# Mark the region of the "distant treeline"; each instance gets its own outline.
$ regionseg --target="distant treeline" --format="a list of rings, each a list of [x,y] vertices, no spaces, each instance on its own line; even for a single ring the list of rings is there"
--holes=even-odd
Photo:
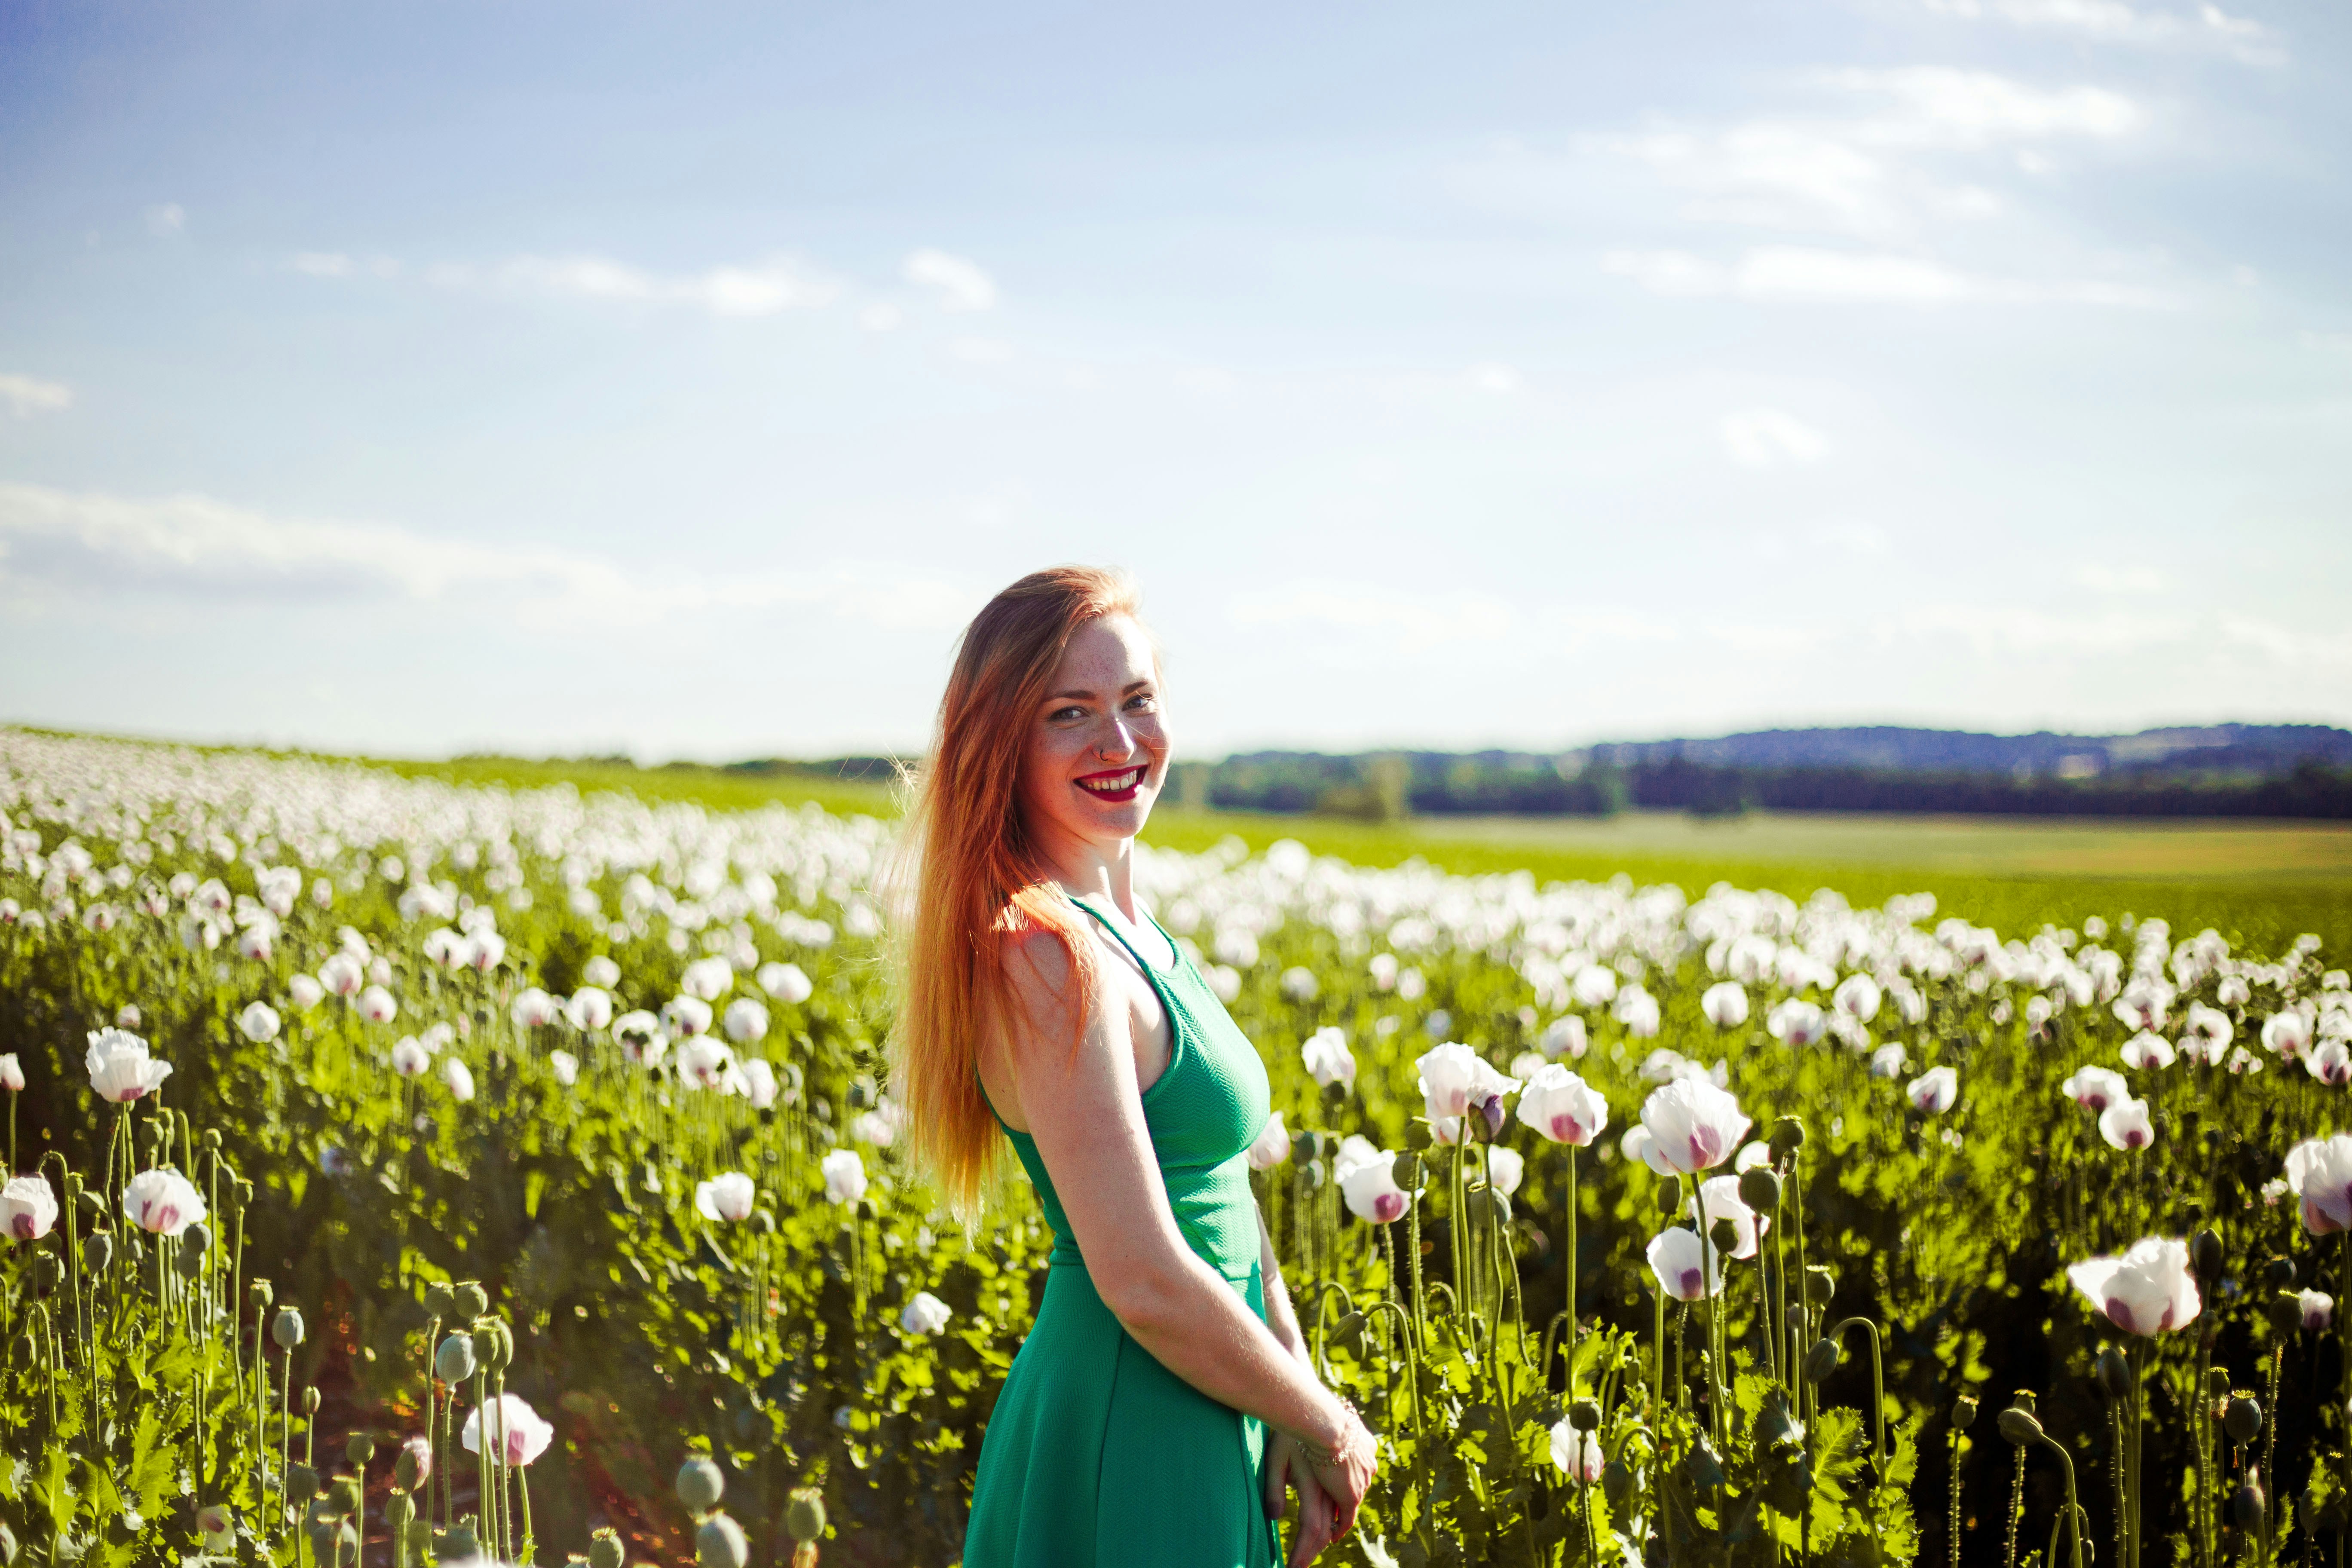
[[[1176,797],[1221,810],[1343,815],[1376,818],[1412,815],[1607,816],[1628,806],[1682,810],[1703,816],[1734,815],[1748,809],[1976,815],[2352,818],[2352,770],[2306,762],[2274,776],[2136,771],[2093,778],[2018,777],[2000,773],[1906,772],[1831,766],[1748,767],[1716,765],[1678,758],[1619,766],[1591,763],[1571,773],[1544,757],[1516,753],[1388,753],[1360,757],[1263,752],[1213,763],[1179,764]]]

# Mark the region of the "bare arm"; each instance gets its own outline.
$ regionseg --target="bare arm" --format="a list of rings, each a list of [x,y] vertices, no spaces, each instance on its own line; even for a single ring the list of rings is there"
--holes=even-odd
[[[1370,1441],[1355,1415],[1324,1388],[1292,1345],[1301,1342],[1277,1274],[1267,1279],[1268,1308],[1286,1331],[1278,1336],[1224,1279],[1191,1250],[1171,1212],[1145,1121],[1125,1007],[1099,992],[1074,1060],[1068,960],[1057,942],[1040,934],[1021,943],[1007,963],[1022,1005],[1013,1038],[1004,1043],[1019,1111],[1049,1171],[1097,1289],[1123,1327],[1160,1363],[1201,1393],[1327,1453],[1361,1454],[1361,1475],[1342,1505],[1349,1518],[1370,1473]]]

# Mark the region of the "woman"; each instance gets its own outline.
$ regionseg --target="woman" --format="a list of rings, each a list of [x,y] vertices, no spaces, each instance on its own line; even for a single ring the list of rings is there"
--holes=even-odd
[[[1132,845],[1164,783],[1170,760],[1156,651],[1136,616],[1136,589],[1118,574],[1069,566],[1029,574],[990,601],[962,636],[940,710],[939,731],[910,812],[897,1087],[908,1109],[910,1145],[967,1221],[975,1215],[1009,1142],[1056,1238],[1039,1312],[992,1411],[982,1453],[966,1544],[967,1568],[1273,1568],[1288,1489],[1300,1499],[1291,1563],[1303,1565],[1349,1527],[1373,1472],[1373,1441],[1356,1414],[1317,1379],[1249,1187],[1244,1153],[1270,1114],[1265,1068],[1190,961],[1134,901]]]

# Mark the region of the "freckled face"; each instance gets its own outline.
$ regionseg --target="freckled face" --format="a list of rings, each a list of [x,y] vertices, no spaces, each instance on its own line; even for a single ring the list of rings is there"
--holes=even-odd
[[[1141,627],[1129,616],[1108,616],[1089,622],[1075,632],[1032,720],[1020,783],[1020,799],[1033,829],[1044,837],[1105,844],[1132,838],[1141,830],[1163,784],[1169,754],[1156,657]]]

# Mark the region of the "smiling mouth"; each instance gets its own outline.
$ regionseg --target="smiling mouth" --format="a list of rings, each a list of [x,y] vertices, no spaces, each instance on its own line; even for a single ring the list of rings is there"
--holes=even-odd
[[[1114,773],[1104,773],[1081,778],[1075,781],[1081,788],[1101,799],[1115,802],[1131,801],[1137,795],[1146,771],[1143,766],[1138,765]]]

